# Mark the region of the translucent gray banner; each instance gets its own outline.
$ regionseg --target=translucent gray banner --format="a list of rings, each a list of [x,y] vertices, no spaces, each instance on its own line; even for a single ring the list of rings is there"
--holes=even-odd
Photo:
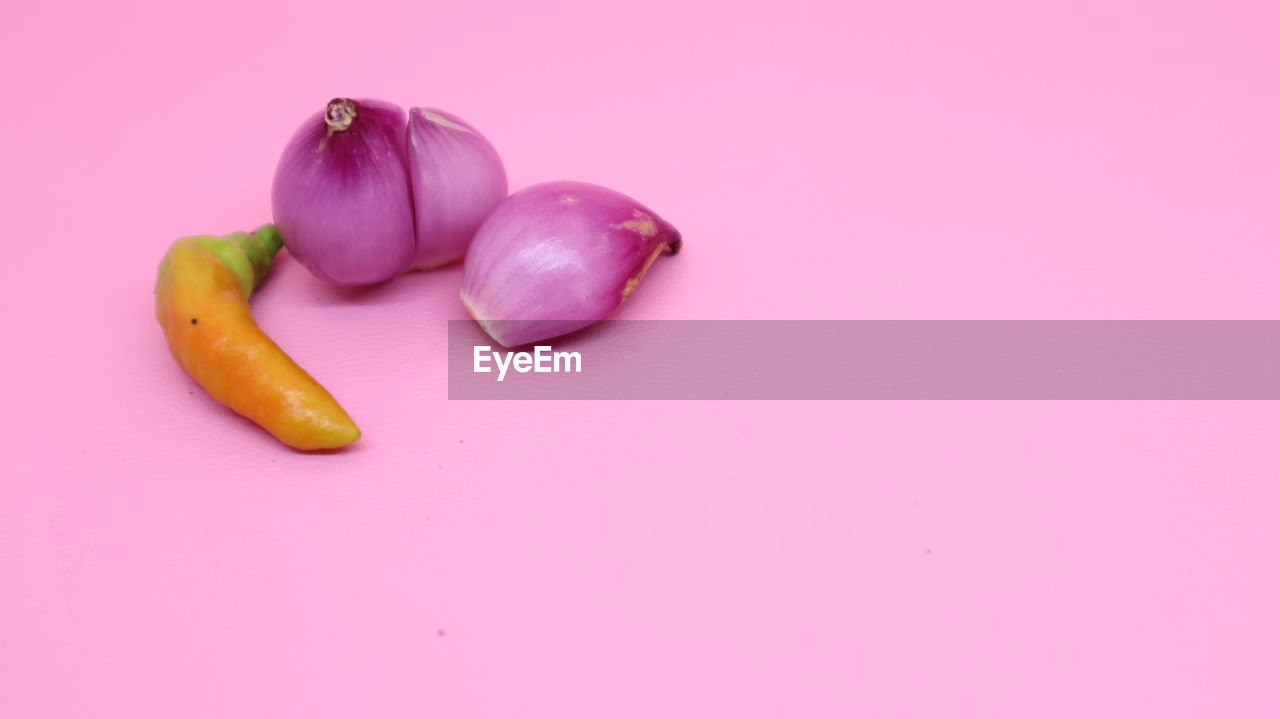
[[[1280,321],[604,321],[579,332],[532,346],[506,349],[491,340],[474,321],[449,322],[449,398],[462,400],[593,399],[737,399],[1080,400],[1103,399],[1280,399]]]

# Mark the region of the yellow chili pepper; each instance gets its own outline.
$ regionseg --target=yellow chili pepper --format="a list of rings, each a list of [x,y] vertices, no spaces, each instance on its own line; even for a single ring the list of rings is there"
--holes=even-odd
[[[302,450],[330,449],[348,445],[360,437],[359,429],[331,395],[287,355],[256,325],[247,299],[265,277],[282,242],[273,225],[265,225],[250,233],[180,238],[173,243],[159,265],[155,294],[157,315],[171,352],[181,367],[216,400],[257,423],[287,445]]]

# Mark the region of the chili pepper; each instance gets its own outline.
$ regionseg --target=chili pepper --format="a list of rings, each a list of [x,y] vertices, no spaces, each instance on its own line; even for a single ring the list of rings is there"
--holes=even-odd
[[[248,301],[252,292],[265,278],[282,243],[279,233],[269,223],[249,233],[234,233],[224,236],[192,236],[175,240],[159,265],[156,288],[156,312],[171,352],[181,367],[216,400],[260,425],[284,443],[301,450],[331,449],[347,445],[360,438],[360,431],[334,398],[269,338],[254,322]]]

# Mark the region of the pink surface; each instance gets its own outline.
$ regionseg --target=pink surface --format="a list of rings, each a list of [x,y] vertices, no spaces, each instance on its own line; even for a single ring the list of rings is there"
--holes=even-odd
[[[452,403],[445,400],[445,319],[462,317],[457,267],[358,292],[328,288],[286,258],[255,302],[263,326],[342,400],[367,434],[349,453],[297,455],[207,399],[169,360],[150,309],[153,266],[174,236],[248,228],[268,218],[269,183],[279,150],[300,121],[338,93],[446,108],[477,125],[503,153],[514,188],[557,177],[606,183],[650,205],[684,232],[685,252],[656,266],[621,316],[649,318],[1275,318],[1280,184],[1279,16],[1270,2],[788,3],[405,2],[210,3],[9,3],[2,12],[5,261],[3,272],[4,479],[0,483],[0,715],[8,717],[1030,717],[1280,717],[1279,407],[1273,403]]]

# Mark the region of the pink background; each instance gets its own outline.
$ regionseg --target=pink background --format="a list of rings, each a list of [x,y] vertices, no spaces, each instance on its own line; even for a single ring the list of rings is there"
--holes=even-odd
[[[9,717],[1081,717],[1280,717],[1279,405],[1260,402],[463,403],[445,401],[445,319],[462,317],[457,267],[358,292],[326,287],[286,257],[255,301],[261,324],[352,411],[367,438],[334,456],[295,454],[206,398],[168,358],[150,307],[154,266],[174,236],[248,228],[269,218],[268,189],[279,150],[299,122],[336,94],[450,109],[481,128],[502,152],[515,188],[560,177],[610,184],[651,206],[684,231],[686,252],[653,268],[623,318],[1276,318],[1280,261],[1280,16],[1268,2],[646,2],[232,2],[8,3],[2,12],[3,124],[3,479],[0,483],[0,714]]]

